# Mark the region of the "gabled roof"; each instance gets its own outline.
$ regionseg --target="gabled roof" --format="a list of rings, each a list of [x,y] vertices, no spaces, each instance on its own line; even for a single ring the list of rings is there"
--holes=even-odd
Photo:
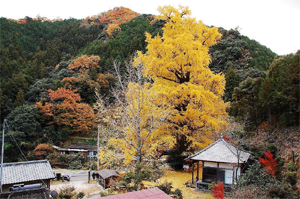
[[[42,180],[51,179],[55,178],[52,168],[48,160],[39,160],[35,161],[20,162],[8,163],[4,163],[3,166],[2,184],[14,184],[26,182],[31,181]]]
[[[213,143],[209,146],[198,152],[193,155],[192,155],[185,159],[204,161],[212,162],[229,163],[240,163],[246,162],[250,156],[250,153],[246,152],[242,150],[238,150],[238,148],[231,144],[226,141],[221,137],[221,138]]]
[[[102,177],[100,178],[106,179],[113,176],[118,177],[119,176],[117,172],[114,170],[103,169],[103,170],[96,172]]]
[[[164,192],[158,188],[156,187],[152,188],[146,189],[143,190],[126,193],[123,194],[113,195],[105,197],[103,198],[110,199],[172,199],[172,197],[168,195]]]
[[[72,148],[74,149],[68,148],[63,148],[56,146],[52,145],[54,146],[52,147],[58,151],[62,151],[77,152],[88,152],[88,150],[84,149],[76,149]]]

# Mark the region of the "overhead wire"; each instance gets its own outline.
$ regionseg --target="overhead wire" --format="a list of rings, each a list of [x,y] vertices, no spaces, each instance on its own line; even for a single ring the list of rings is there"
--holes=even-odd
[[[11,135],[10,135],[13,140],[21,153],[23,157],[26,161],[27,163],[28,161],[28,160],[24,154],[16,140],[13,135],[12,133]],[[9,124],[8,126],[7,120],[3,121],[5,122],[8,128],[8,131],[10,131]],[[44,181],[44,180],[41,179],[42,183],[47,187],[47,185]]]

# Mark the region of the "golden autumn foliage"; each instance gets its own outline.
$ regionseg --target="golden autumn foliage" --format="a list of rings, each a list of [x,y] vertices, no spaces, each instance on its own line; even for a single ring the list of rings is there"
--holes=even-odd
[[[165,136],[157,133],[156,129],[165,119],[168,112],[161,109],[156,106],[153,101],[154,97],[151,93],[151,89],[152,85],[144,78],[143,78],[141,66],[134,68],[131,62],[126,64],[126,66],[128,77],[123,79],[122,78],[118,65],[115,61],[114,66],[116,70],[118,80],[117,87],[122,89],[113,91],[116,103],[113,106],[105,107],[103,99],[98,96],[95,108],[97,110],[99,122],[104,125],[110,125],[117,131],[117,135],[109,140],[109,144],[120,150],[125,156],[125,163],[128,164],[135,158],[139,163],[145,158],[152,158],[156,155],[155,151],[160,148],[163,143],[161,142],[170,142],[174,139],[168,135]]]
[[[119,26],[119,24],[109,24],[106,31],[107,31],[108,35],[111,36],[113,35],[111,34],[115,31],[119,32],[121,29]]]
[[[122,168],[123,164],[122,162],[122,158],[117,155],[120,155],[116,153],[115,150],[110,150],[108,146],[103,146],[99,149],[98,158],[99,162],[100,162],[101,167],[109,169],[118,169]]]
[[[96,118],[92,108],[90,105],[84,103],[80,103],[81,98],[79,94],[75,93],[71,90],[64,88],[59,88],[55,91],[51,90],[48,91],[49,93],[50,102],[45,102],[45,104],[39,101],[36,105],[41,111],[44,115],[50,117],[50,123],[54,123],[65,128],[69,129],[70,132],[78,132],[85,133],[90,132],[95,125]]]
[[[182,150],[201,148],[204,146],[214,132],[221,131],[227,124],[225,120],[227,116],[226,109],[227,104],[223,102],[222,97],[225,87],[225,77],[221,74],[215,74],[209,69],[208,65],[211,59],[208,53],[209,47],[215,44],[222,37],[217,28],[210,28],[204,25],[201,21],[197,21],[190,17],[191,11],[186,7],[180,6],[178,10],[171,6],[165,6],[158,9],[160,13],[157,19],[163,19],[167,22],[163,28],[163,36],[158,35],[153,37],[148,32],[146,35],[146,41],[148,44],[146,53],[138,52],[138,56],[135,60],[135,64],[141,64],[145,66],[144,75],[153,80],[152,95],[158,95],[161,102],[156,102],[157,106],[162,108],[167,105],[173,110],[168,117],[168,122],[161,125],[159,129],[161,133],[170,132],[176,139],[176,148]]]
[[[137,83],[130,82],[128,85],[128,90],[125,97],[127,106],[126,107],[125,114],[123,109],[116,109],[114,116],[116,120],[122,120],[122,123],[124,123],[123,128],[118,130],[122,133],[122,136],[118,138],[109,139],[109,143],[119,147],[125,155],[125,163],[129,163],[134,160],[135,156],[140,163],[143,158],[152,158],[156,155],[155,152],[164,142],[172,143],[173,138],[166,134],[165,135],[158,132],[156,129],[166,117],[167,113],[166,111],[163,111],[154,104],[153,97],[150,93],[151,93],[151,85],[152,84],[148,83],[141,85]]]
[[[84,23],[88,23],[90,21],[91,24],[99,25],[99,21],[101,23],[108,23],[107,32],[110,37],[112,34],[115,29],[119,31],[122,29],[118,26],[121,24],[125,23],[135,17],[139,15],[139,14],[135,12],[128,8],[122,7],[123,6],[119,7],[116,7],[111,10],[102,13],[98,16],[87,17],[84,22]]]
[[[87,72],[94,68],[100,68],[99,64],[100,58],[101,57],[97,56],[91,55],[93,56],[82,55],[82,56],[77,58],[68,66],[70,70],[74,72],[75,73],[80,73]]]

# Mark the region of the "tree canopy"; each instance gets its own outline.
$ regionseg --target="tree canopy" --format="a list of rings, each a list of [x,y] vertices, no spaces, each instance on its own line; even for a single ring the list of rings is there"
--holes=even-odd
[[[225,87],[225,77],[221,74],[214,74],[208,67],[210,62],[209,47],[215,44],[221,37],[217,28],[209,28],[201,22],[190,17],[190,10],[186,7],[180,7],[178,10],[171,6],[165,6],[158,9],[160,13],[158,19],[166,20],[166,25],[162,28],[163,36],[158,35],[153,37],[148,33],[146,34],[147,50],[145,54],[138,52],[138,58],[134,59],[136,64],[143,64],[145,68],[144,75],[153,81],[153,93],[157,93],[158,99],[163,99],[162,102],[157,102],[157,107],[169,106],[172,110],[171,114],[167,117],[168,122],[160,126],[160,132],[168,132],[173,135],[175,142],[175,148],[181,151],[203,147],[215,132],[221,131],[226,124],[226,105],[222,99]]]

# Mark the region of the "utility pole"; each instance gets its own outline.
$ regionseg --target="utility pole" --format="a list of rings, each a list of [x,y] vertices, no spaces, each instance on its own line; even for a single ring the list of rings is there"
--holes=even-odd
[[[100,147],[99,142],[99,130],[100,126],[98,124],[98,129],[97,142],[97,158],[96,156],[97,160],[97,170],[99,170],[99,161],[98,157],[99,153],[99,145]]]
[[[0,177],[1,179],[0,184],[1,182],[0,189],[0,193],[2,193],[2,185],[3,171],[3,164],[4,150],[4,136],[5,126],[6,120],[5,118],[3,124],[2,139],[2,143],[1,158],[1,173]]]

